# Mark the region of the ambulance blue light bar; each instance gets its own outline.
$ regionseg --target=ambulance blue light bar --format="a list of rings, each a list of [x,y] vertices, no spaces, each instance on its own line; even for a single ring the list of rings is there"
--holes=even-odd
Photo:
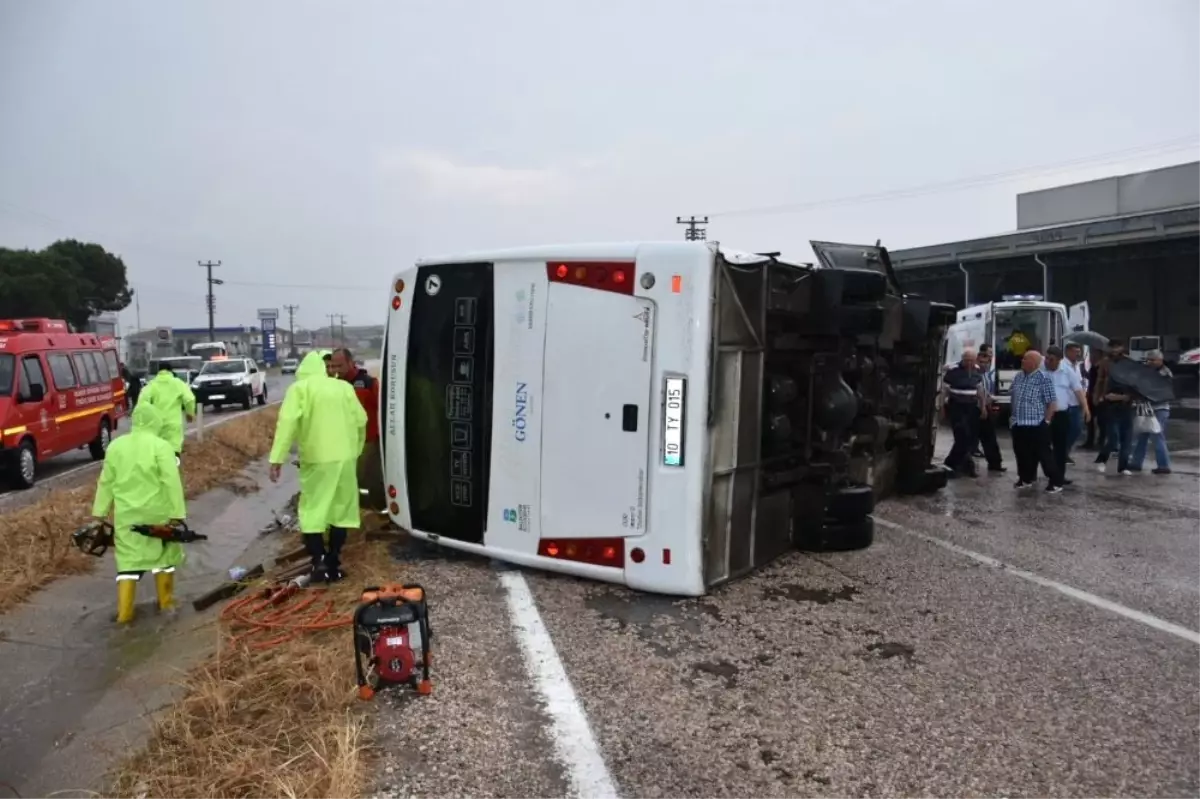
[[[1031,294],[1027,295],[1002,295],[1002,301],[1042,301],[1045,297],[1042,295],[1038,295]]]

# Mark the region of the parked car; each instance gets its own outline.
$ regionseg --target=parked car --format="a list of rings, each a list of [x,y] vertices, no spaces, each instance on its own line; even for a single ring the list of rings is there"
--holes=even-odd
[[[282,361],[281,368],[281,374],[294,374],[298,367],[298,360],[293,358],[287,358]]]
[[[244,358],[215,359],[205,363],[191,385],[198,404],[209,406],[216,410],[227,404],[241,404],[244,409],[249,409],[254,401],[263,406],[268,402],[268,391],[264,373],[252,359]]]

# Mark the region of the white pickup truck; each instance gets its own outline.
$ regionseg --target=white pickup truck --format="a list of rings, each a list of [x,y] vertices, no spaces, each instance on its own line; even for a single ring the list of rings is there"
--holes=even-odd
[[[267,405],[268,391],[264,373],[252,359],[244,358],[213,359],[205,363],[191,385],[198,404],[218,409],[225,405],[238,404],[248,410],[255,401],[260,405]]]

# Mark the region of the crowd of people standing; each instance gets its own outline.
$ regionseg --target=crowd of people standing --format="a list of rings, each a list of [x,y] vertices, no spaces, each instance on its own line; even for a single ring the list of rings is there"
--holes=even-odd
[[[1066,478],[1067,467],[1075,464],[1072,453],[1085,429],[1089,432],[1083,448],[1099,450],[1094,465],[1104,473],[1113,453],[1117,454],[1117,472],[1125,476],[1141,472],[1150,446],[1154,448],[1157,476],[1171,473],[1166,437],[1169,402],[1150,403],[1112,374],[1112,364],[1128,357],[1122,341],[1112,339],[1104,353],[1096,353],[1092,366],[1085,375],[1081,345],[1049,346],[1044,354],[1032,349],[1024,351],[1020,370],[1012,380],[1009,424],[1018,473],[1017,490],[1036,486],[1039,466],[1046,478],[1045,492],[1057,494],[1073,481]],[[976,477],[974,457],[986,458],[988,472],[1006,472],[997,440],[996,378],[990,344],[978,350],[965,349],[959,364],[948,369],[943,377],[943,413],[953,432],[954,443],[943,464],[954,476]],[[1172,373],[1164,364],[1161,350],[1148,353],[1147,363],[1169,379]]]

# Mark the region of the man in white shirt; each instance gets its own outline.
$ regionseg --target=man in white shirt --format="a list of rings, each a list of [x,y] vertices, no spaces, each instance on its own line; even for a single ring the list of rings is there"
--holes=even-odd
[[[1067,457],[1066,464],[1075,465],[1070,453],[1077,443],[1079,437],[1090,418],[1090,405],[1085,401],[1082,405],[1077,405],[1070,408],[1070,421],[1071,425],[1068,434]],[[1064,348],[1067,362],[1066,366],[1071,366],[1079,376],[1086,401],[1089,386],[1084,369],[1082,347],[1078,344],[1069,344]]]
[[[1049,375],[1055,391],[1055,402],[1057,409],[1050,422],[1050,431],[1052,450],[1060,472],[1065,473],[1071,441],[1070,436],[1073,429],[1078,436],[1078,428],[1073,428],[1072,413],[1086,413],[1086,401],[1081,378],[1077,369],[1070,362],[1064,363],[1062,348],[1055,346],[1047,347],[1044,368]],[[1064,480],[1064,484],[1070,484],[1070,480]]]

